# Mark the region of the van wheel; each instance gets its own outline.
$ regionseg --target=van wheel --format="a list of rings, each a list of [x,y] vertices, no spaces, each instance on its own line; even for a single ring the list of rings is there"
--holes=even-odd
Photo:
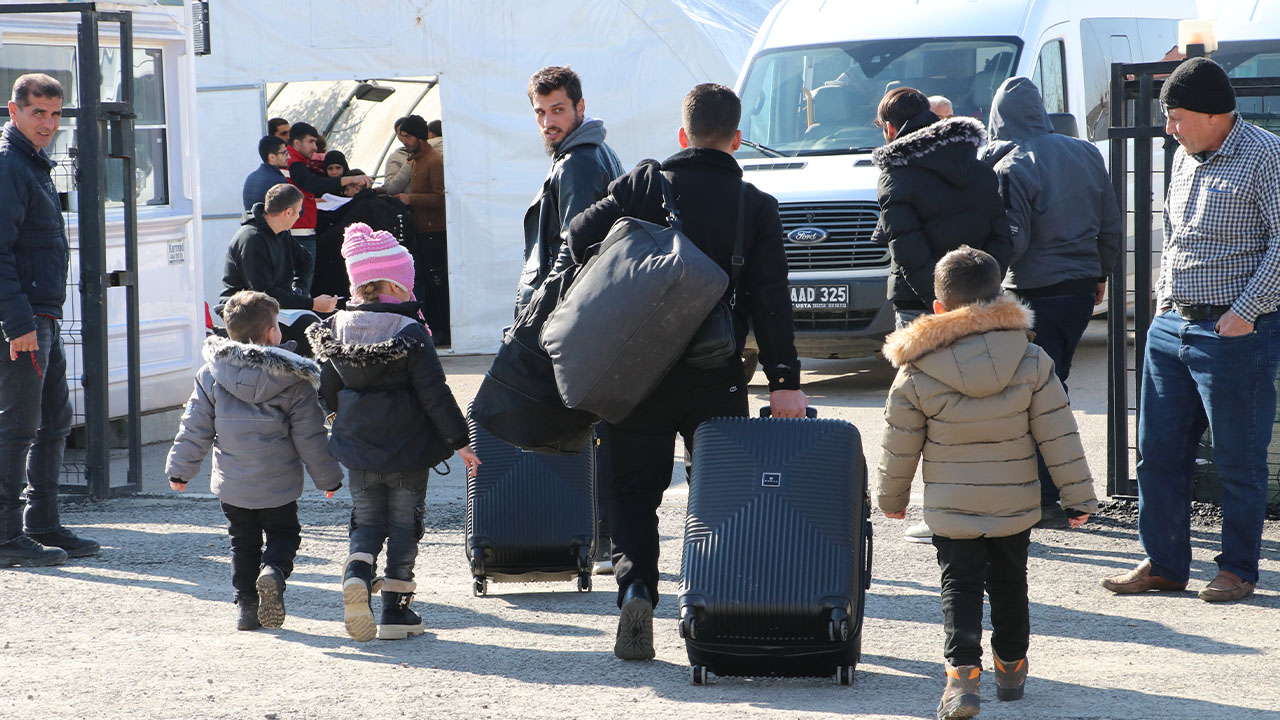
[[[743,364],[745,377],[749,385],[749,383],[759,367],[758,350],[746,349],[743,354]]]

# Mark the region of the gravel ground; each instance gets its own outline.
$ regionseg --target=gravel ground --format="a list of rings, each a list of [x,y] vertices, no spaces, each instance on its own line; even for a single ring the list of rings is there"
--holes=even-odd
[[[344,491],[329,501],[310,488],[300,504],[304,541],[286,595],[289,616],[282,629],[237,633],[229,579],[229,546],[219,505],[195,481],[185,497],[165,493],[161,468],[165,446],[149,446],[145,454],[147,495],[66,506],[65,522],[104,543],[103,554],[55,568],[0,570],[0,658],[1,718],[335,718],[356,717],[509,718],[727,718],[931,718],[941,689],[942,635],[937,566],[931,547],[903,542],[904,523],[875,516],[875,564],[863,639],[863,658],[851,688],[826,679],[716,679],[706,687],[692,686],[674,612],[686,487],[674,484],[660,513],[663,557],[655,662],[626,663],[611,656],[616,614],[612,578],[597,577],[594,592],[577,593],[570,584],[492,584],[488,597],[474,598],[463,549],[465,491],[458,472],[432,481],[419,569],[418,607],[428,632],[410,640],[354,643],[342,629],[340,582],[350,502]],[[1117,598],[1098,587],[1100,577],[1130,568],[1141,559],[1132,516],[1118,505],[1079,531],[1035,531],[1030,562],[1033,637],[1026,699],[998,704],[990,674],[983,676],[983,718],[1280,718],[1280,523],[1268,522],[1263,541],[1263,571],[1258,593],[1246,603],[1222,606],[1203,603],[1193,594],[1212,577],[1218,535],[1211,518],[1200,518],[1194,533],[1195,563],[1188,593]],[[810,362],[806,388],[825,416],[847,418],[863,429],[868,464],[878,460],[879,418],[889,375],[883,367]],[[1093,466],[1100,469],[1105,412],[1096,405],[1101,391],[1083,386],[1072,395]],[[446,362],[456,394],[465,403],[489,360],[454,357]],[[1081,349],[1076,374],[1105,361],[1097,345]],[[753,384],[754,404],[765,401],[765,388]],[[907,522],[920,518],[914,504]]]

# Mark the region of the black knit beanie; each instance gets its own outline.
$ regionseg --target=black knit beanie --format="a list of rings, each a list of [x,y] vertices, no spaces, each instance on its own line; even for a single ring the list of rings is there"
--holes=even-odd
[[[1182,62],[1165,82],[1161,91],[1160,100],[1168,108],[1181,108],[1194,112],[1210,114],[1224,114],[1232,112],[1236,107],[1234,90],[1224,69],[1214,61],[1201,57],[1194,57]]]
[[[420,139],[424,140],[428,139],[429,133],[427,120],[418,115],[410,115],[403,120],[399,127],[400,130]]]

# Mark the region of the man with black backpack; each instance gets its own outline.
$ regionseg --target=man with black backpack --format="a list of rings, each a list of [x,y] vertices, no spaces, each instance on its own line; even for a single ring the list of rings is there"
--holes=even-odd
[[[742,172],[732,154],[740,145],[741,102],[730,88],[710,83],[696,86],[684,99],[679,142],[683,150],[661,163],[648,160],[610,185],[609,194],[570,221],[568,241],[574,260],[584,262],[589,248],[602,241],[615,221],[628,216],[666,226],[663,185],[670,182],[685,235],[738,282],[728,290],[737,351],[723,366],[705,369],[680,361],[626,419],[611,426],[612,450],[610,520],[612,524],[613,559],[619,590],[620,619],[614,653],[621,659],[644,660],[654,658],[652,620],[658,596],[659,541],[656,512],[672,476],[674,439],[678,432],[689,448],[695,428],[707,418],[748,415],[747,382],[741,357],[749,321],[759,344],[761,363],[769,381],[771,406],[774,417],[804,418],[807,400],[800,388],[800,365],[794,343],[792,311],[777,200],[748,184],[743,189]],[[742,262],[737,273],[733,272],[740,199],[742,203]]]

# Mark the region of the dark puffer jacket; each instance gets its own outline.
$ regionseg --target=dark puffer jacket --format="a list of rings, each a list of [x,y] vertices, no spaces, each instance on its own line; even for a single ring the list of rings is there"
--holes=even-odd
[[[1005,270],[1013,247],[995,172],[977,159],[977,149],[985,143],[985,132],[980,122],[969,117],[955,117],[940,121],[928,111],[905,123],[897,139],[875,150],[873,160],[882,171],[879,181],[878,198],[882,214],[876,236],[890,247],[891,261],[888,295],[898,309],[930,309],[934,298],[933,273],[936,262],[949,251],[965,245],[989,252]]]
[[[525,243],[525,263],[517,291],[516,314],[528,303],[536,289],[554,269],[563,269],[570,261],[564,246],[570,220],[583,210],[605,196],[609,183],[625,172],[615,153],[605,142],[606,131],[602,120],[588,118],[567,136],[556,151],[548,174],[523,219]]]
[[[465,420],[449,388],[429,332],[416,318],[418,302],[397,304],[372,303],[353,306],[306,330],[321,367],[320,396],[326,408],[336,413],[328,451],[348,468],[376,472],[397,472],[426,469],[440,463],[469,442]]]
[[[12,123],[7,123],[0,138],[0,222],[0,323],[5,339],[12,340],[35,330],[34,313],[40,313],[61,319],[65,300],[69,260],[69,248],[57,193],[50,176],[54,163],[42,150],[38,150]]]

